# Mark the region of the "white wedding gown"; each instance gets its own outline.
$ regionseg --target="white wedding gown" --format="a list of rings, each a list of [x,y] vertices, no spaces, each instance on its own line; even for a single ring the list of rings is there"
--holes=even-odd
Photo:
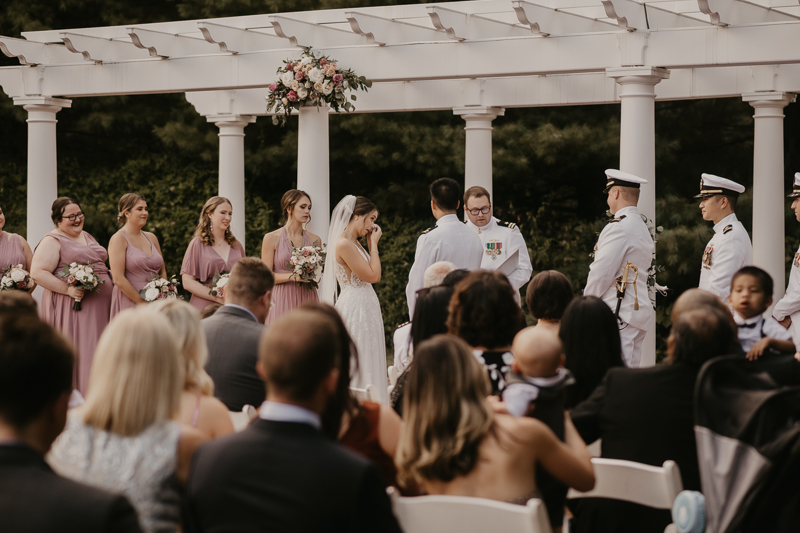
[[[334,260],[334,271],[341,291],[336,302],[335,307],[340,314],[357,348],[359,368],[350,384],[354,387],[364,389],[369,383],[376,388],[379,400],[382,404],[388,404],[387,374],[384,329],[379,300],[371,284],[362,280],[353,272],[348,279],[345,267]],[[358,245],[359,250],[366,261],[370,262],[370,256]]]

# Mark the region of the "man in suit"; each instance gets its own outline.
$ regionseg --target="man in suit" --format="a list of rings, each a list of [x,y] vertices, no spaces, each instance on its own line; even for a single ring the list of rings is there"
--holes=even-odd
[[[64,428],[72,385],[74,355],[68,342],[50,326],[26,314],[14,316],[8,313],[0,313],[0,531],[20,533],[51,531],[83,533],[94,532],[141,532],[135,511],[125,497],[113,494],[60,477],[44,462],[44,455]]]
[[[341,353],[336,322],[321,311],[297,309],[280,317],[264,334],[260,343],[258,369],[267,383],[267,400],[262,404],[258,419],[242,432],[212,441],[200,447],[195,454],[187,484],[185,514],[185,530],[189,533],[206,531],[271,532],[400,532],[380,475],[376,466],[328,438],[321,430],[321,415],[337,388],[340,357],[350,357],[350,353]]]
[[[674,322],[668,341],[669,364],[642,369],[612,368],[590,398],[573,409],[571,415],[576,428],[588,444],[602,438],[602,457],[627,460],[661,467],[666,459],[678,463],[685,490],[701,490],[693,421],[695,381],[702,365],[711,358],[729,353],[737,335],[729,315],[720,305],[702,305],[682,313]],[[575,503],[575,531],[613,531],[662,532],[671,521],[670,512],[618,501],[598,499],[586,499]]]
[[[244,405],[258,406],[264,399],[264,383],[255,371],[258,355],[258,344],[271,303],[271,292],[274,286],[274,274],[259,258],[248,257],[239,260],[233,267],[225,293],[225,304],[214,315],[202,321],[208,346],[209,358],[205,368],[215,383],[214,395],[232,411],[240,411]]]

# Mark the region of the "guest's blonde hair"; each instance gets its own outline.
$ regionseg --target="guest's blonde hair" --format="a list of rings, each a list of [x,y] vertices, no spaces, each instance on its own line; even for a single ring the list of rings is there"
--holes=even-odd
[[[126,436],[135,436],[151,426],[174,418],[179,411],[184,372],[177,342],[169,325],[159,315],[138,307],[123,311],[112,320],[100,337],[90,375],[88,392],[84,408],[84,422],[100,429]]]
[[[400,484],[406,484],[413,480],[439,480],[447,482],[470,473],[478,461],[480,443],[493,429],[493,414],[486,398],[491,392],[486,372],[464,341],[452,335],[437,335],[415,347],[414,361],[406,384],[403,408],[405,428],[401,435],[396,456]]]
[[[208,396],[213,394],[214,386],[213,381],[204,368],[208,358],[208,351],[206,339],[198,311],[188,303],[175,299],[158,301],[146,307],[150,310],[164,316],[167,320],[183,357],[184,367],[184,377],[183,390]]]
[[[215,245],[211,224],[210,216],[218,206],[224,203],[232,204],[227,198],[219,196],[215,196],[208,199],[204,205],[193,237],[200,237],[203,243],[209,246]],[[226,229],[224,238],[227,243],[232,246],[236,243],[236,239],[232,233],[230,226]]]

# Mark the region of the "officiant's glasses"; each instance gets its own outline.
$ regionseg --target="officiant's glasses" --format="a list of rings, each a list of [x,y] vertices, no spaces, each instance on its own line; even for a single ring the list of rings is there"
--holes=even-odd
[[[491,211],[491,207],[490,205],[482,208],[471,209],[467,209],[468,212],[474,216],[476,216],[479,214],[487,214]]]
[[[81,212],[79,212],[79,213],[67,216],[62,217],[71,222],[75,222],[77,219],[84,218],[85,215]]]

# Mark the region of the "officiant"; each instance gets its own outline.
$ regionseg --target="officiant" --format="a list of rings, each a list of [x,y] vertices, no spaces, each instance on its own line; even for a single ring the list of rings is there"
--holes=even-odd
[[[506,265],[503,270],[515,291],[515,298],[520,304],[519,289],[531,279],[532,267],[528,250],[522,234],[516,224],[509,222],[504,222],[492,216],[492,209],[489,191],[480,186],[473,186],[466,190],[464,197],[464,204],[468,219],[467,226],[476,232],[481,240],[483,254],[481,264],[481,269],[490,270],[496,270],[508,260],[515,261],[514,254],[518,251],[515,268],[513,264]]]

